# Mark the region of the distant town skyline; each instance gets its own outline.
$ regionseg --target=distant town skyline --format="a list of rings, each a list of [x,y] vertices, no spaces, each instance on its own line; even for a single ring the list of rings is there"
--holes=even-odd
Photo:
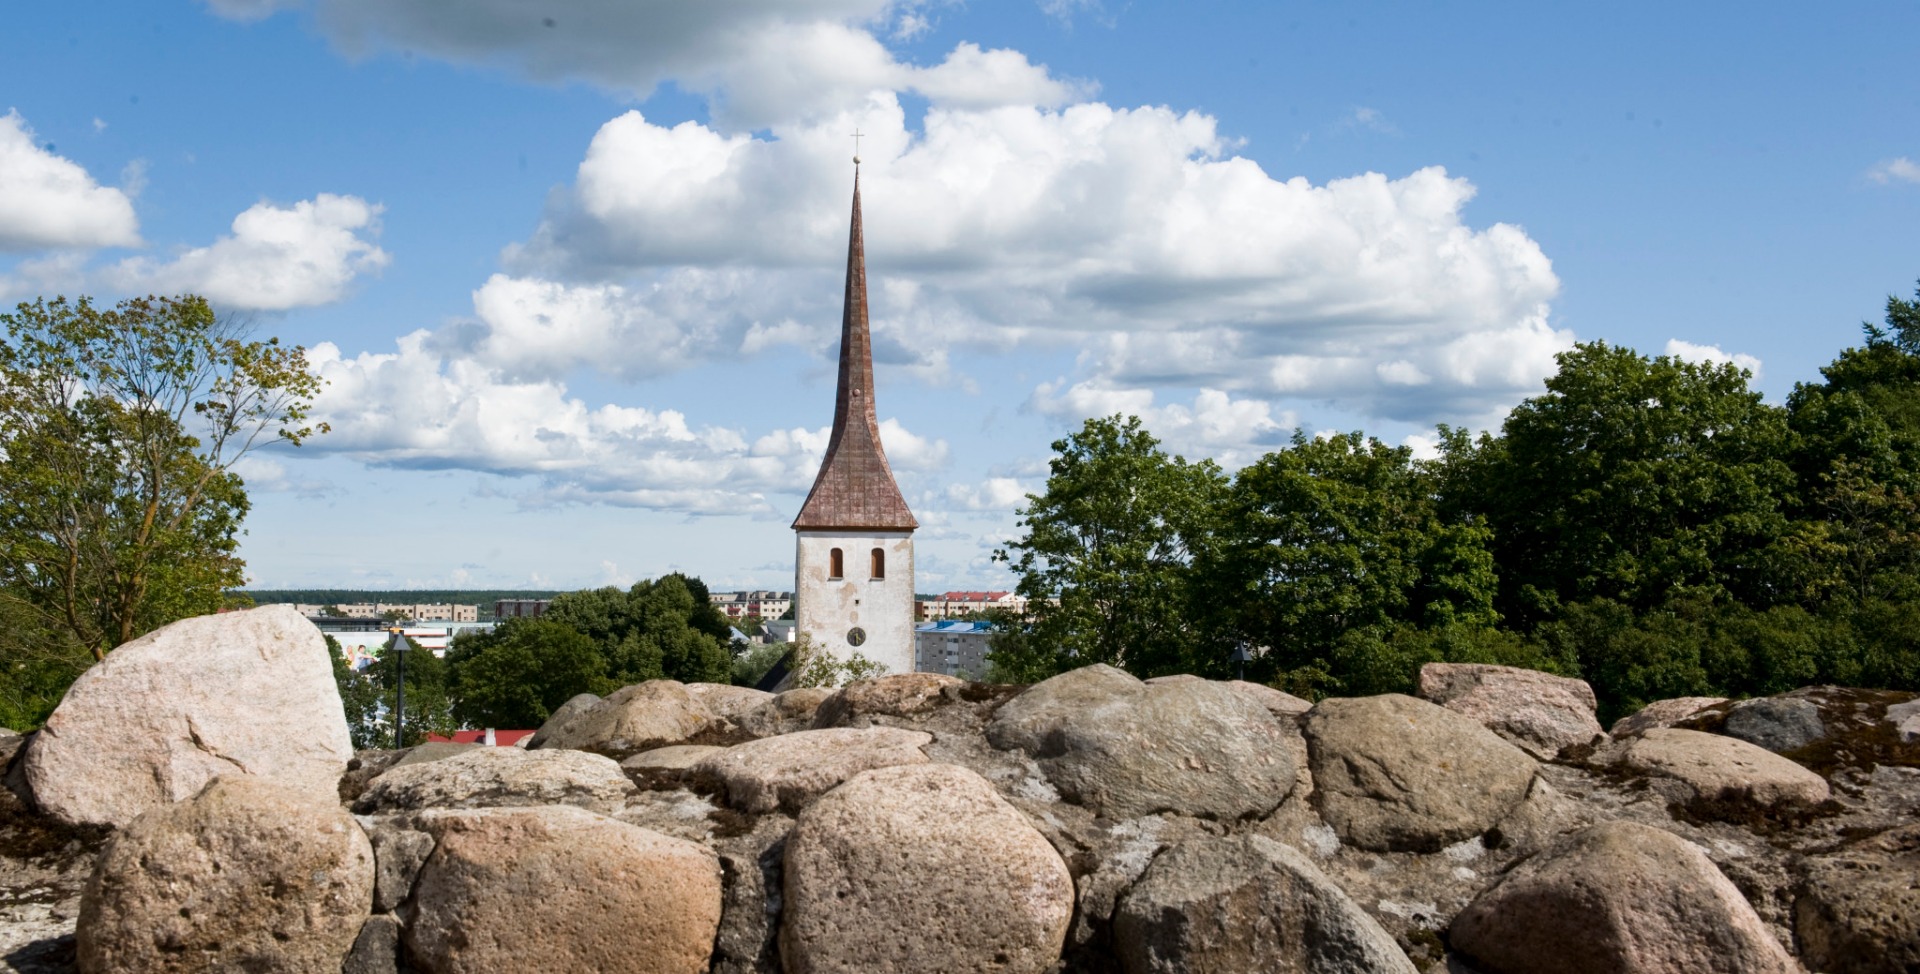
[[[328,386],[315,410],[334,430],[299,450],[260,450],[243,469],[254,505],[242,545],[253,588],[573,589],[687,572],[717,590],[792,587],[792,520],[818,466],[831,422],[853,131],[861,138],[878,412],[885,448],[914,514],[920,591],[1010,588],[992,553],[1015,529],[1015,507],[1044,483],[1050,444],[1096,414],[1138,413],[1172,451],[1236,467],[1304,432],[1357,429],[1426,450],[1437,422],[1483,429],[1540,386],[1555,353],[1582,339],[1750,366],[1768,399],[1781,402],[1920,275],[1920,72],[1906,48],[1920,21],[1913,4],[1370,8],[1042,0],[641,3],[382,0],[118,1],[10,9],[0,60],[0,303],[48,295],[195,291],[310,352]]]

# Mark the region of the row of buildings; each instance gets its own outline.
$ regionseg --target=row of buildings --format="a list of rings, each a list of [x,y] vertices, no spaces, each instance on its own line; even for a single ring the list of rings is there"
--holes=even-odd
[[[710,602],[730,619],[736,620],[753,617],[765,620],[779,619],[787,614],[793,608],[793,593],[767,590],[738,591],[709,593]]]
[[[479,606],[470,604],[417,603],[413,604],[376,602],[326,605],[293,604],[295,610],[308,617],[395,618],[416,622],[452,622],[471,623],[479,620]]]
[[[914,617],[916,622],[940,621],[979,615],[995,611],[1003,611],[1023,617],[1029,604],[1024,597],[1010,591],[951,591],[928,598],[915,598]],[[710,592],[710,602],[730,619],[758,618],[762,620],[775,620],[786,616],[793,608],[793,592],[765,590]],[[509,617],[507,613],[501,612],[499,618]]]
[[[312,618],[340,617],[369,620],[397,619],[418,623],[442,622],[477,623],[480,606],[469,604],[378,602],[328,605],[294,604],[295,611]],[[978,615],[993,611],[1006,611],[1018,616],[1025,615],[1027,599],[1007,591],[952,591],[928,598],[915,598],[914,607],[915,622],[939,621]],[[710,602],[732,621],[750,618],[773,620],[784,617],[793,609],[794,597],[791,591],[743,590],[710,593]],[[550,603],[549,599],[512,599],[495,601],[492,614],[496,620],[541,616]]]

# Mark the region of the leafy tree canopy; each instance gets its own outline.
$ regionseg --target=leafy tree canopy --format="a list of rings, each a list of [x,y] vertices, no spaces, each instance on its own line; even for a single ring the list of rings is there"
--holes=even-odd
[[[1189,612],[1190,565],[1195,541],[1206,536],[1227,480],[1211,461],[1192,463],[1165,453],[1136,417],[1117,416],[1087,421],[1082,430],[1056,443],[1044,493],[1030,496],[1019,521],[1028,534],[995,554],[1019,576],[1019,591],[1034,608],[1031,644],[1045,650],[1025,660],[1013,660],[1003,651],[996,665],[1014,678],[1040,678],[1060,670],[1100,662],[1121,665],[1147,675],[1188,669],[1200,647]]]
[[[1595,341],[1563,353],[1545,394],[1525,400],[1508,415],[1500,440],[1486,439],[1472,506],[1493,529],[1493,551],[1502,571],[1502,613],[1528,623],[1550,616],[1559,603],[1606,597],[1645,610],[1689,589],[1768,605],[1783,596],[1776,586],[1788,521],[1783,507],[1794,482],[1785,460],[1786,411],[1766,404],[1747,386],[1748,374],[1732,365],[1690,363],[1671,356],[1650,357]]]
[[[625,591],[612,587],[556,595],[543,618],[573,628],[593,641],[607,661],[607,676],[620,686],[651,679],[668,678],[688,682],[728,682],[734,661],[728,642],[729,626],[723,614],[709,603],[707,589],[701,581],[676,573],[651,581],[641,581]]]
[[[243,574],[235,540],[249,505],[235,463],[265,441],[296,445],[326,428],[307,423],[308,405],[320,387],[300,348],[246,339],[239,321],[218,316],[201,297],[133,298],[104,311],[85,298],[37,300],[0,315],[0,605],[10,624],[0,636],[0,678],[17,681],[8,689],[36,723],[50,705],[42,690],[65,685],[112,648],[175,619],[215,611]]]
[[[607,660],[592,639],[562,622],[544,619],[510,619],[491,632],[462,635],[447,656],[455,675],[453,715],[459,723],[467,727],[525,729],[538,728],[565,701],[581,693],[606,694],[617,686],[606,677]]]
[[[1745,371],[1592,342],[1563,353],[1543,392],[1516,405],[1498,431],[1475,438],[1442,426],[1439,456],[1427,461],[1357,433],[1295,439],[1228,478],[1211,465],[1167,456],[1135,417],[1098,418],[1057,444],[1048,482],[1020,513],[1025,535],[999,552],[1034,608],[1031,618],[1003,626],[988,657],[995,679],[1021,681],[1100,661],[1146,676],[1182,671],[1217,677],[1240,673],[1307,696],[1412,691],[1421,664],[1433,661],[1504,663],[1581,676],[1593,685],[1607,721],[1663,696],[1768,694],[1815,682],[1920,690],[1920,292],[1914,300],[1888,298],[1886,320],[1822,370],[1823,381],[1798,385],[1783,407],[1764,402]]]

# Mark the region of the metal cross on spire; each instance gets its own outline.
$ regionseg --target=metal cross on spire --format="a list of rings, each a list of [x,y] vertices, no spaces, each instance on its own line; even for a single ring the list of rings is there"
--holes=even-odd
[[[863,136],[856,126],[856,131],[850,135],[856,143],[853,161],[857,167],[860,164],[859,147],[859,141]]]

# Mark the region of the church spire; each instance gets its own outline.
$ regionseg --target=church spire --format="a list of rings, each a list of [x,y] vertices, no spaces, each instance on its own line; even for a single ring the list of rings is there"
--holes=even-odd
[[[832,431],[823,464],[806,501],[792,525],[794,529],[911,531],[918,526],[895,482],[881,446],[873,394],[873,376],[857,155],[845,288],[836,401]]]

